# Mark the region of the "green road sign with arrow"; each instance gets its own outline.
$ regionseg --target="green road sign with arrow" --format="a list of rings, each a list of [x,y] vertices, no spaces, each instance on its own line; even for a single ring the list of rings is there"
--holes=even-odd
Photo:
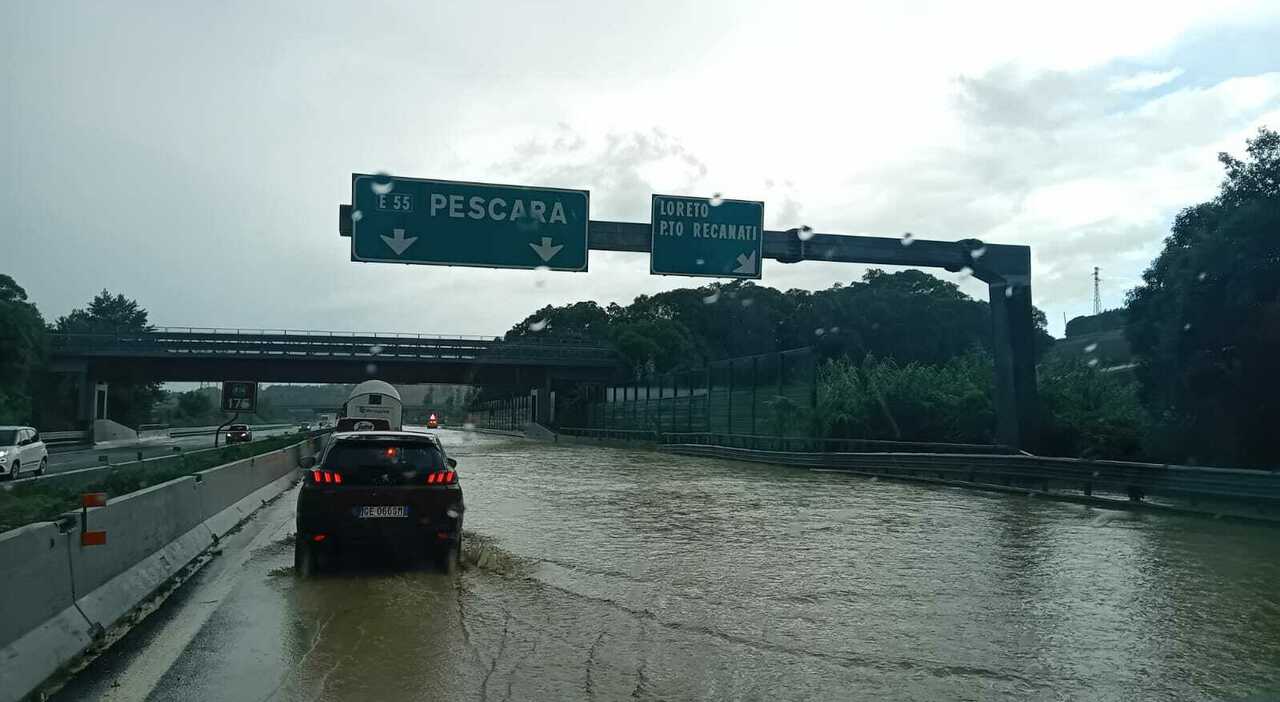
[[[459,266],[587,271],[589,191],[354,174],[352,178],[353,195],[351,255],[352,261]]]
[[[661,195],[654,194],[652,198],[651,274],[760,279],[763,250],[763,202]]]

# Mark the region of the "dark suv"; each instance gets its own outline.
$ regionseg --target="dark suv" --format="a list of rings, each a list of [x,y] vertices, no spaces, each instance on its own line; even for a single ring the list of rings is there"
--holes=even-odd
[[[248,425],[242,424],[231,424],[226,431],[225,440],[227,444],[246,442],[252,441],[252,432]]]
[[[361,431],[334,434],[317,462],[314,456],[302,459],[305,474],[297,505],[297,536],[295,544],[295,569],[300,576],[310,576],[346,552],[377,550],[415,561],[427,559],[447,573],[455,567],[461,550],[464,503],[455,460],[448,458],[441,443],[433,436],[417,433],[389,431]]]

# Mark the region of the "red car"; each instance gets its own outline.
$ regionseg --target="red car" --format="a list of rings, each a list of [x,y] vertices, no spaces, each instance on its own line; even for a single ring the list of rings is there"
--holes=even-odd
[[[248,425],[242,424],[233,424],[226,430],[225,441],[228,444],[252,441],[252,432]]]

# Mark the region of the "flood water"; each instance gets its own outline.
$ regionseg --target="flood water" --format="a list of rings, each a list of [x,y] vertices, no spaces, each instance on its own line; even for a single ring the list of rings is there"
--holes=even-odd
[[[1101,510],[1025,497],[866,479],[838,474],[592,446],[548,446],[515,439],[449,431],[441,435],[459,464],[467,501],[467,567],[456,577],[362,566],[303,582],[290,574],[293,493],[267,508],[166,606],[66,688],[60,698],[283,700],[544,700],[683,699],[1128,700],[1273,699],[1280,693],[1280,530],[1211,520]]]

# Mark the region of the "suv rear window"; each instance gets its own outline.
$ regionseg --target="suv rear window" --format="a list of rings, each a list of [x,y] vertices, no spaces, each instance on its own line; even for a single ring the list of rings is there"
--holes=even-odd
[[[344,485],[384,485],[425,484],[427,474],[447,468],[444,453],[435,444],[424,441],[363,440],[340,440],[329,452],[323,465],[323,469],[342,473]]]
[[[230,426],[230,431],[248,431],[248,426],[243,424],[234,424]]]

